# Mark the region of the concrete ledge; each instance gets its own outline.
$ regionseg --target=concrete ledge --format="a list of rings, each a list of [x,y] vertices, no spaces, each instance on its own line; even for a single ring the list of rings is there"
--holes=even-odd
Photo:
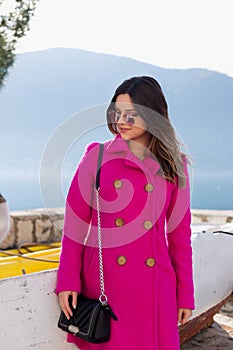
[[[9,233],[0,245],[0,249],[7,249],[14,248],[23,242],[32,243],[56,242],[61,240],[64,215],[64,208],[51,208],[47,209],[41,208],[22,211],[13,211],[10,213],[11,217],[11,227]],[[206,210],[192,209],[192,224],[200,224],[205,223],[218,225],[233,222],[233,210]]]
[[[62,231],[64,216],[64,208],[53,208],[49,209],[39,208],[40,209],[35,209],[23,211],[14,211],[10,212],[11,220],[11,227],[9,233],[0,245],[0,249],[8,249],[17,247],[20,244],[24,242],[31,243],[41,243],[56,242],[61,240]]]
[[[205,223],[216,224],[216,225],[229,223],[233,222],[233,210],[219,210],[199,209],[193,209],[191,210],[192,214],[192,222],[196,224],[197,223]]]

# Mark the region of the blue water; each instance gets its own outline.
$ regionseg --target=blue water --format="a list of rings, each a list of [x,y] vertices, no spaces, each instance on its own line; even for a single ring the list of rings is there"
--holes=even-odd
[[[31,169],[27,171],[19,171],[15,170],[6,172],[0,174],[0,190],[7,199],[11,210],[22,210],[42,207],[47,206],[43,201],[41,194],[41,189],[39,179],[39,172],[35,169]],[[193,176],[192,182],[191,199],[191,207],[194,209],[204,209],[233,210],[233,178],[229,175],[221,175],[217,176],[216,174],[212,176]],[[64,206],[64,202],[66,194],[72,175],[72,170],[70,170],[64,177],[61,185],[63,194],[58,199],[56,193],[52,194],[49,202],[49,206],[56,207]]]
[[[233,210],[233,177],[230,175],[220,174],[219,176],[215,174],[212,177],[211,174],[208,176],[202,176],[194,177],[192,186],[191,195],[191,207],[197,209],[210,209],[229,210]]]

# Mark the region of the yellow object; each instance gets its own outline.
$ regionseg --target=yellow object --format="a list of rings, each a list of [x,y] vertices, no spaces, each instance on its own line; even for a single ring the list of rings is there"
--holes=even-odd
[[[144,228],[148,230],[150,230],[153,226],[152,222],[149,220],[148,220],[144,222]]]
[[[155,264],[155,259],[151,257],[152,258],[148,258],[146,261],[146,265],[149,267],[153,267]]]
[[[5,251],[1,250],[0,255],[0,279],[23,275],[46,270],[57,268],[59,260],[61,248],[60,247],[60,243],[53,243],[48,246],[37,244],[32,246],[28,245],[24,248],[22,247],[18,249],[10,250]]]
[[[144,188],[146,192],[152,192],[154,188],[152,184],[148,183],[147,183]]]
[[[122,181],[120,180],[115,180],[114,183],[114,187],[118,189],[122,187]]]
[[[124,225],[124,220],[121,218],[117,218],[115,221],[116,226],[120,227]]]
[[[125,264],[127,260],[125,256],[119,256],[117,259],[117,263],[122,266],[123,265]]]

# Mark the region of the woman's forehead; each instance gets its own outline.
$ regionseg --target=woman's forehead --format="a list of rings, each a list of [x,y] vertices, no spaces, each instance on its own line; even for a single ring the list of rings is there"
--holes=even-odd
[[[135,108],[133,104],[129,95],[127,94],[121,94],[117,96],[115,106],[121,110],[135,110]]]

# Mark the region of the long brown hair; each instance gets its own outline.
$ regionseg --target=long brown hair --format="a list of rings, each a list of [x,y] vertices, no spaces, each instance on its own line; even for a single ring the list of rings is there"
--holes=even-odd
[[[164,178],[171,182],[175,182],[178,180],[179,187],[185,187],[186,181],[183,165],[183,154],[180,148],[181,144],[176,137],[175,131],[170,121],[168,114],[168,106],[163,92],[160,85],[154,78],[147,76],[142,76],[138,77],[133,77],[124,81],[116,90],[107,111],[107,115],[108,127],[113,134],[118,134],[117,125],[111,121],[108,111],[115,107],[115,103],[118,95],[123,94],[127,94],[129,95],[134,106],[140,117],[144,119],[147,125],[147,130],[151,136],[150,141],[147,147],[155,158],[161,164],[161,175],[163,174]]]

